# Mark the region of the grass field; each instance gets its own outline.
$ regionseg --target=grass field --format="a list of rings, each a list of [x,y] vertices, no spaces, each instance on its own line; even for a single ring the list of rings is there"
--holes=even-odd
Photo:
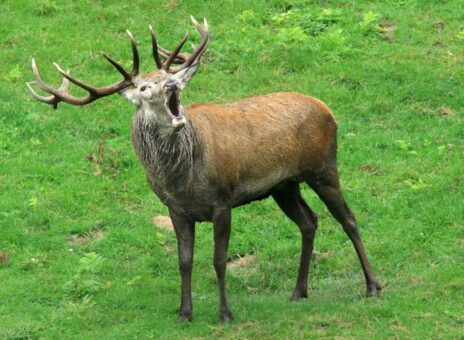
[[[242,1],[100,1],[2,0],[0,8],[0,339],[73,338],[333,338],[462,338],[464,333],[464,211],[463,207],[464,111],[464,4],[459,0],[323,1],[296,0]],[[213,261],[212,225],[205,223],[198,226],[193,278],[194,322],[178,324],[179,282],[175,234],[156,226],[152,218],[168,211],[151,192],[130,144],[130,124],[134,107],[117,95],[81,108],[64,104],[57,110],[32,100],[24,83],[33,79],[30,62],[34,55],[44,79],[57,86],[61,80],[51,62],[56,61],[90,83],[105,86],[120,76],[95,53],[102,49],[129,66],[132,56],[124,29],[130,29],[138,41],[145,72],[154,68],[147,25],[156,27],[161,45],[173,48],[187,27],[194,42],[199,42],[188,15],[208,18],[213,38],[200,71],[183,95],[184,104],[200,102],[230,102],[248,96],[276,91],[296,91],[318,97],[332,108],[339,124],[339,165],[345,196],[356,215],[372,266],[384,288],[380,297],[366,300],[362,271],[348,237],[306,185],[303,194],[320,219],[310,271],[310,298],[296,304],[288,301],[296,278],[300,249],[300,232],[269,199],[234,210],[230,259],[245,258],[228,271],[228,291],[235,322],[225,325],[217,324],[218,300]]]

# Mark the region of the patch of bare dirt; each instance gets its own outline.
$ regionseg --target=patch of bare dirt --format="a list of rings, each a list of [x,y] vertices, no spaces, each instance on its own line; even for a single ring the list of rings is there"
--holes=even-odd
[[[171,217],[160,215],[154,216],[152,220],[155,226],[160,229],[170,231],[174,231],[174,227],[171,219],[169,218]]]
[[[438,115],[441,116],[445,116],[450,117],[454,115],[454,111],[449,108],[443,106],[439,108]]]
[[[171,10],[175,9],[178,5],[178,0],[167,0],[166,2],[165,0],[164,6],[166,9]]]
[[[0,264],[7,264],[9,261],[10,257],[8,253],[4,252],[0,252]]]
[[[435,23],[435,24],[438,29],[438,30],[442,31],[444,30],[446,25],[445,21],[441,20],[440,20]]]
[[[396,40],[395,31],[395,23],[391,22],[384,22],[379,24],[381,31],[382,34],[385,39],[391,43],[392,43]]]
[[[238,256],[238,257],[233,259],[227,263],[227,267],[230,268],[245,267],[249,265],[254,261],[255,257],[254,255],[246,255],[242,256]]]
[[[365,165],[361,165],[359,168],[361,171],[377,175],[382,175],[384,172],[385,171],[381,168],[375,165],[371,164],[363,164]]]
[[[82,245],[101,240],[104,238],[104,232],[101,230],[96,230],[96,231],[80,235],[74,234],[76,235],[71,235],[69,239],[68,238],[68,243],[72,245]]]

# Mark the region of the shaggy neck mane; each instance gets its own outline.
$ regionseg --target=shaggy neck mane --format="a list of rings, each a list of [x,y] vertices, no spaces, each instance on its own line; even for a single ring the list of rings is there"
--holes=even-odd
[[[147,120],[143,115],[136,115],[133,128],[133,141],[139,157],[146,169],[156,180],[167,185],[173,185],[181,183],[185,188],[189,186],[196,155],[201,154],[198,150],[200,146],[197,135],[189,119],[184,127],[177,131],[170,128],[160,126],[156,122]]]

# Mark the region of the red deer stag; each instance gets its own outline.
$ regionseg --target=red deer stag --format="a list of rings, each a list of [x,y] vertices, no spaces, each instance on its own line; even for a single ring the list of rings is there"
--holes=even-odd
[[[34,59],[32,65],[35,81],[27,84],[34,98],[55,107],[61,102],[84,106],[100,98],[119,92],[137,107],[132,124],[132,142],[136,153],[145,169],[146,175],[153,191],[168,208],[177,236],[181,286],[180,318],[192,319],[191,279],[195,228],[196,221],[212,221],[214,228],[214,267],[217,275],[220,297],[220,321],[232,320],[225,289],[225,276],[228,244],[231,228],[231,209],[272,195],[282,211],[301,229],[302,247],[298,276],[291,300],[306,299],[308,270],[318,219],[301,196],[299,183],[304,181],[315,191],[341,225],[351,240],[359,257],[366,280],[368,297],[377,295],[381,288],[369,264],[353,215],[342,196],[336,164],[336,123],[330,110],[321,100],[295,93],[277,93],[249,98],[232,104],[199,104],[183,107],[178,96],[198,70],[200,58],[208,46],[210,36],[206,20],[202,26],[192,17],[193,22],[201,36],[201,41],[191,54],[179,53],[187,38],[187,34],[172,52],[158,45],[154,31],[150,27],[154,60],[158,70],[145,74],[139,74],[139,56],[134,37],[128,32],[133,54],[133,66],[130,73],[107,55],[103,55],[123,77],[121,81],[105,87],[97,88],[74,77],[55,64],[58,71],[64,77],[62,85],[57,90],[41,81]],[[69,81],[86,90],[89,96],[78,98],[68,92]],[[31,88],[32,83],[50,95],[42,97]]]

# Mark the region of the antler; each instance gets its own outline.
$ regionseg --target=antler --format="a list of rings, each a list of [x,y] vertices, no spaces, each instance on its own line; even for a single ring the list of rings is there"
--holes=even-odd
[[[57,90],[43,82],[39,74],[34,57],[32,60],[32,65],[35,81],[26,84],[31,92],[32,96],[37,100],[51,105],[56,109],[60,102],[66,102],[75,105],[85,105],[103,97],[113,94],[133,85],[132,79],[137,76],[139,72],[139,56],[136,43],[131,33],[127,31],[130,40],[133,56],[133,65],[132,69],[129,73],[118,63],[106,54],[102,52],[102,56],[115,67],[117,71],[123,75],[124,79],[111,85],[101,88],[97,88],[71,76],[69,72],[64,71],[57,63],[53,64],[64,78],[61,86]],[[69,81],[89,92],[89,95],[81,98],[71,95],[68,90]],[[44,91],[50,94],[50,96],[42,96],[36,93],[30,84],[34,84]]]
[[[32,67],[35,80],[26,84],[35,99],[44,103],[52,105],[56,109],[60,102],[66,102],[75,105],[86,105],[102,97],[108,96],[134,85],[133,80],[139,73],[139,55],[135,41],[131,33],[127,31],[130,40],[133,56],[133,65],[132,69],[129,73],[118,63],[106,54],[102,52],[102,56],[115,67],[118,72],[121,73],[124,79],[116,83],[105,87],[97,88],[82,81],[70,75],[69,71],[64,71],[56,62],[54,64],[60,74],[64,77],[60,88],[54,88],[46,84],[40,77],[34,58],[32,60]],[[153,56],[158,69],[162,69],[170,73],[176,73],[198,62],[206,49],[210,38],[207,22],[205,18],[202,26],[191,15],[191,19],[201,36],[201,42],[194,50],[192,54],[180,53],[181,50],[188,38],[188,31],[183,38],[172,52],[158,45],[155,33],[149,25],[152,41]],[[69,93],[69,81],[84,89],[89,93],[86,97],[75,97]],[[34,84],[42,90],[50,94],[49,96],[44,96],[40,95],[33,89],[32,84]],[[180,64],[180,66],[171,69],[171,64]],[[160,56],[164,58],[165,62],[162,62]]]
[[[200,43],[193,52],[192,54],[183,54],[179,53],[186,41],[188,37],[187,33],[181,41],[173,51],[170,51],[158,45],[155,33],[150,25],[149,28],[151,33],[153,54],[158,69],[163,69],[170,73],[176,73],[186,68],[199,61],[202,55],[205,51],[209,42],[210,36],[206,19],[204,19],[203,26],[198,23],[192,15],[191,17],[192,21],[200,34],[202,39]],[[180,66],[175,68],[170,68],[171,64],[180,64]],[[167,60],[161,63],[160,55]]]

